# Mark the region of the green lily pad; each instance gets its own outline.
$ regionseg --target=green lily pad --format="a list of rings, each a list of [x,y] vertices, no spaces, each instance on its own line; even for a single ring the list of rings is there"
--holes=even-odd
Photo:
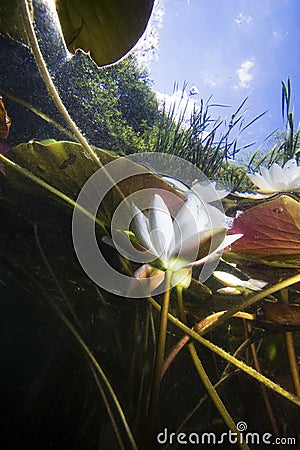
[[[68,47],[70,51],[74,52],[79,48],[89,53],[98,66],[106,65],[115,62],[127,53],[135,44],[144,32],[152,10],[154,0],[84,0],[56,0],[56,5],[63,33]]]
[[[7,157],[14,162],[73,200],[76,200],[79,193],[85,183],[99,168],[96,162],[87,157],[81,145],[73,142],[48,140],[40,142],[33,141],[21,144],[7,152]],[[143,166],[139,166],[128,158],[121,158],[114,153],[99,149],[93,148],[103,166],[119,158],[120,164],[120,171],[126,163],[125,170],[133,165],[141,174],[125,178],[117,185],[125,197],[137,191],[142,191],[142,195],[153,195],[153,189],[159,189],[162,196],[170,208],[177,211],[185,198],[167,183]],[[5,163],[4,168],[7,183],[14,189],[21,191],[22,195],[26,194],[40,197],[45,193],[53,195],[46,189],[39,186],[22,173],[18,172],[9,165]],[[108,221],[122,199],[117,190],[112,188],[105,197],[102,208]]]
[[[56,0],[56,6],[64,37],[69,50],[74,53],[79,48],[89,53],[98,66],[114,63],[126,54],[134,46],[145,30],[153,8],[154,0]],[[0,0],[0,32],[27,44],[27,40],[17,0]]]

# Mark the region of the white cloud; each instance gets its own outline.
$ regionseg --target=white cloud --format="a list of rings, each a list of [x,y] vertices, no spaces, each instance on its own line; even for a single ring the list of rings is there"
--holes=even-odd
[[[212,61],[214,62],[210,65],[215,67],[215,70],[205,71],[204,70],[201,74],[203,78],[203,83],[209,88],[213,88],[213,89],[221,86],[225,84],[230,76],[230,72],[231,68],[228,69],[228,68],[223,62],[218,60],[219,61]]]
[[[250,60],[245,60],[236,71],[239,80],[238,85],[238,87],[243,88],[248,88],[249,84],[252,80],[253,76],[250,72],[251,70],[254,66],[254,62]]]
[[[204,83],[208,86],[213,88],[217,86],[219,80],[217,80],[216,75],[211,74],[207,72],[206,72],[202,75],[204,75]]]
[[[273,31],[272,34],[272,35],[274,39],[274,40],[279,41],[283,40],[288,34],[288,31],[282,33],[282,32],[277,31]]]
[[[234,18],[234,22],[236,23],[238,27],[241,27],[249,25],[252,21],[252,18],[249,14],[248,16],[241,12]]]
[[[178,89],[172,95],[164,94],[160,92],[156,92],[156,94],[160,110],[165,104],[165,109],[167,114],[174,106],[174,116],[175,120],[179,120],[184,115],[184,121],[187,123],[195,110],[198,111],[199,107],[197,103],[193,98],[189,97],[187,92],[182,90]]]

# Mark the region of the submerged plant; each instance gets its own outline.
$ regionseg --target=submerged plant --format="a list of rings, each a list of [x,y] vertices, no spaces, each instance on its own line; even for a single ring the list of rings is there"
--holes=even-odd
[[[112,152],[94,148],[75,124],[58,91],[41,50],[44,38],[37,35],[46,2],[21,0],[18,4],[26,29],[21,25],[22,37],[30,46],[44,81],[59,111],[80,144],[50,140],[21,144],[0,155],[4,168],[0,175],[1,189],[1,290],[4,305],[18,303],[17,313],[3,314],[13,326],[6,337],[4,375],[11,358],[16,358],[17,363],[8,368],[6,382],[17,406],[5,421],[5,429],[21,430],[19,437],[29,436],[25,444],[30,450],[65,445],[82,448],[103,447],[141,449],[155,448],[157,432],[166,425],[177,432],[194,430],[237,433],[240,448],[249,449],[238,433],[237,420],[247,418],[249,397],[261,406],[258,393],[252,394],[252,380],[256,380],[262,388],[268,388],[290,403],[300,406],[299,379],[293,341],[284,329],[288,360],[288,365],[277,358],[273,366],[264,354],[269,338],[264,332],[252,333],[257,303],[263,306],[275,301],[277,306],[297,301],[299,274],[299,200],[286,194],[244,210],[239,198],[234,206],[240,211],[230,221],[232,227],[228,230],[228,217],[215,204],[228,194],[228,189],[216,188],[215,182],[196,181],[188,186],[175,179],[163,178],[128,158],[124,160]],[[154,278],[155,283],[146,298],[132,298],[129,290],[119,296],[117,285],[106,291],[86,275],[76,259],[70,237],[70,212],[79,210],[92,226],[94,240],[116,230],[110,229],[115,211],[122,202],[132,211],[131,243],[149,257],[147,266],[137,269],[135,263],[113,249],[100,247],[121,277],[136,281],[135,276]],[[153,132],[152,150],[179,154],[217,179],[224,160],[237,152],[237,141],[229,135],[236,125],[241,131],[251,125],[243,123],[242,104],[232,116],[227,130],[216,139],[221,121],[215,118],[209,137],[204,135],[205,127],[211,119],[207,105],[192,118],[191,127],[184,131],[166,112],[160,116],[162,122]],[[229,246],[223,258],[238,265],[243,274],[247,274],[247,262],[254,265],[257,272],[246,281],[225,277],[241,291],[237,298],[215,292],[214,279],[202,284],[194,278],[198,267],[215,259]],[[275,166],[253,176],[263,190],[276,187],[297,190],[300,168],[294,164],[295,150],[283,168]],[[75,198],[100,167],[102,176],[100,183],[94,183],[92,195],[87,195],[87,206],[91,205],[107,181],[111,186],[93,215],[89,208],[81,208]],[[64,31],[70,50],[86,35],[86,19],[96,20],[97,15],[90,12],[78,23]],[[293,424],[278,408],[274,414],[265,395],[263,399],[275,436],[284,429],[293,430]],[[292,374],[295,394],[275,382],[274,374]],[[130,196],[137,192],[143,196],[150,187],[152,201],[143,210]],[[262,267],[272,267],[272,280],[254,281]],[[178,207],[175,214],[163,195],[170,192]],[[19,25],[10,22],[6,2],[1,25]],[[9,130],[5,108],[2,116],[3,139]],[[133,2],[146,11],[146,19],[153,2]],[[87,57],[78,52],[64,64],[76,65],[76,58]],[[181,351],[179,365],[173,360],[186,343],[189,354]],[[110,173],[109,166],[119,160],[118,172]],[[115,182],[115,177],[128,170],[131,175]],[[102,57],[97,48],[98,39],[93,39],[93,53]],[[260,324],[275,321],[270,312]],[[42,347],[34,364],[29,364],[35,356],[38,344]],[[16,393],[15,377],[22,382]],[[45,394],[50,401],[44,414]],[[293,181],[286,182],[286,172],[292,175]],[[116,0],[105,4],[118,8]],[[14,26],[8,30],[10,34],[19,28]],[[290,310],[297,317],[295,304]],[[163,289],[155,297],[157,286]],[[33,381],[27,372],[37,375]],[[9,412],[13,408],[9,394]],[[300,325],[296,317],[292,326]],[[92,258],[94,269],[100,269]],[[59,1],[61,9],[67,3]],[[177,309],[172,301],[175,294]],[[80,244],[89,247],[84,239]],[[247,320],[246,327],[239,319]],[[18,319],[23,332],[19,333]],[[277,172],[282,179],[274,179]],[[15,338],[19,343],[15,352]],[[7,436],[15,438],[8,430]]]

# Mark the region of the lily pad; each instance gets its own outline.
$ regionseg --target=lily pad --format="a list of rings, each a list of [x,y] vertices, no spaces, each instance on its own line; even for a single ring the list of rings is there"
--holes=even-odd
[[[73,200],[75,201],[85,182],[99,169],[97,163],[86,156],[82,147],[74,142],[48,140],[40,142],[33,141],[21,144],[7,152],[7,157],[14,162]],[[103,166],[118,159],[120,163],[120,170],[133,166],[138,169],[139,175],[125,177],[118,185],[124,197],[141,190],[144,197],[147,193],[151,196],[157,188],[165,201],[176,211],[182,204],[184,197],[163,180],[143,166],[138,165],[129,159],[101,149],[93,148]],[[41,188],[22,173],[17,172],[14,168],[5,163],[4,168],[7,181],[12,188],[21,191],[22,195],[27,194],[40,197],[45,193],[50,194],[47,189]],[[122,199],[117,190],[112,187],[102,203],[108,221]]]
[[[69,50],[74,53],[79,48],[89,53],[98,66],[106,65],[115,62],[123,56],[133,47],[144,31],[151,13],[154,2],[154,0],[84,0],[56,0],[56,5],[63,33]]]
[[[98,66],[114,63],[126,54],[134,46],[145,30],[154,4],[154,0],[84,0],[56,0],[56,6],[64,37],[69,50],[74,53],[79,48],[89,53]],[[17,0],[0,0],[0,29],[1,33],[8,35],[27,44],[27,40]]]
[[[232,252],[245,260],[250,260],[257,259],[261,262],[275,266],[292,267],[300,267],[300,205],[299,201],[292,197],[287,195],[282,195],[279,197],[265,202],[244,211],[236,218],[230,232],[233,233],[242,233],[244,236],[232,244]]]

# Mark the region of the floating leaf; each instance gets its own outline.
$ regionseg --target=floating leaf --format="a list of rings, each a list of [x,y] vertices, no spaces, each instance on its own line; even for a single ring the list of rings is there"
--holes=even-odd
[[[300,331],[300,305],[296,304],[276,303],[269,303],[261,307],[257,315],[258,326],[261,326],[268,330],[273,331],[278,331],[282,332],[289,331]]]
[[[97,65],[101,66],[115,62],[123,56],[133,47],[144,31],[152,10],[154,0],[84,0],[56,0],[56,5],[62,28],[63,33],[69,50],[73,52],[79,48],[90,53]]]
[[[265,202],[257,206],[250,208],[239,215],[235,220],[233,226],[230,231],[232,233],[241,233],[245,235],[242,238],[232,244],[232,251],[236,254],[240,255],[246,259],[258,259],[265,263],[277,266],[296,267],[300,267],[300,202],[293,197],[286,195],[281,196]]]
[[[40,142],[33,141],[28,143],[19,145],[8,152],[7,157],[20,166],[41,179],[73,200],[75,201],[85,182],[100,168],[97,164],[86,156],[83,149],[79,144],[72,142],[48,140]],[[158,189],[160,193],[171,209],[176,212],[182,204],[184,197],[176,191],[167,183],[143,166],[139,166],[128,158],[121,158],[112,152],[94,148],[103,166],[119,158],[120,164],[119,171],[124,170],[124,178],[118,185],[125,197],[140,190],[143,201],[147,195],[152,196],[154,191]],[[6,179],[13,188],[27,194],[40,197],[48,191],[41,189],[24,175],[19,173],[12,167],[6,164],[5,169]],[[102,204],[108,220],[121,200],[119,192],[112,187]],[[126,177],[127,169],[133,168],[141,174]]]

